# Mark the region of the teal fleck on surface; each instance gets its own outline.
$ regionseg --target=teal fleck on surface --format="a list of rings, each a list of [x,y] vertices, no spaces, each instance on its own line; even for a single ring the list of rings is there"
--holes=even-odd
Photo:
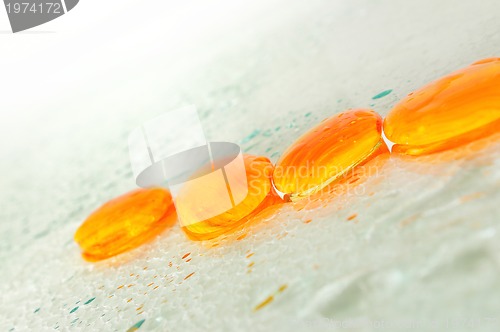
[[[388,90],[383,91],[376,95],[371,98],[373,99],[379,99],[386,96],[392,92],[392,89],[388,89]]]
[[[79,306],[78,306],[74,308],[70,311],[70,314],[78,310]]]
[[[96,297],[94,297],[90,299],[84,303],[84,305],[88,305],[89,304],[96,299],[94,298]]]
[[[268,130],[264,131],[262,135],[266,137],[268,137],[272,136],[272,132],[271,130]]]
[[[248,143],[251,140],[257,136],[260,132],[260,130],[256,129],[255,130],[241,141],[242,144]]]
[[[145,321],[145,319],[143,319],[141,320],[136,323],[131,327],[127,330],[127,332],[131,332],[135,331],[141,327]]]

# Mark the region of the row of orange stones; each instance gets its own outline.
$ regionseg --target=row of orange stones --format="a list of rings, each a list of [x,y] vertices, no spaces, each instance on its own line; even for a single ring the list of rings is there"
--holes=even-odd
[[[480,61],[437,80],[410,94],[396,105],[384,120],[375,111],[359,109],[347,111],[324,120],[317,126],[306,133],[288,148],[274,167],[267,158],[245,155],[246,177],[251,185],[244,201],[225,213],[209,219],[182,227],[189,238],[195,240],[208,240],[243,226],[268,207],[288,201],[295,201],[325,192],[331,185],[340,182],[375,157],[388,151],[382,137],[382,127],[387,139],[394,144],[392,152],[408,155],[423,155],[450,149],[493,134],[500,132],[500,57]],[[90,215],[75,234],[75,240],[81,247],[84,258],[90,261],[102,260],[137,247],[155,237],[173,224],[177,218],[171,196],[166,189],[154,188],[137,190],[112,200]],[[272,183],[281,195],[276,194]]]

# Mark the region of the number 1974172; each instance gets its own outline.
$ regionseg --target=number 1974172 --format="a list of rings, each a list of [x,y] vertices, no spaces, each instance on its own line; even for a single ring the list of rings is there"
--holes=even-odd
[[[61,3],[44,2],[46,3],[26,3],[20,2],[18,3],[6,3],[7,13],[16,13],[14,14],[23,13],[28,14],[32,13],[34,14],[38,13],[43,14],[41,13],[52,14],[61,14],[62,12]]]

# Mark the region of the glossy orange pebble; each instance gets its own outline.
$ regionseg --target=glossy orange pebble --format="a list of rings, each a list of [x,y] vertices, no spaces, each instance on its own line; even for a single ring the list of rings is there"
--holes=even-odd
[[[338,114],[327,119],[301,137],[291,146],[285,152],[277,163],[273,175],[273,179],[277,190],[289,196],[292,201],[309,196],[319,191],[344,175],[355,167],[361,164],[381,152],[381,146],[385,146],[381,136],[382,118],[376,113],[370,110],[356,109]]]
[[[115,198],[103,205],[89,216],[79,228],[74,236],[75,240],[80,246],[82,250],[82,256],[89,261],[97,261],[105,259],[137,247],[151,239],[176,221],[176,215],[171,195],[167,190],[159,188],[152,189],[139,189]]]
[[[394,143],[393,152],[411,155],[419,155],[432,153],[452,148],[500,131],[500,58],[491,58],[476,62],[470,66],[459,70],[433,82],[410,94],[395,106],[389,113],[384,122],[384,132],[387,138]]]
[[[206,199],[205,193],[197,186],[190,187],[188,183],[176,197],[176,204],[177,208],[182,214],[182,228],[189,238],[193,240],[207,240],[212,239],[237,228],[245,223],[269,206],[282,202],[281,198],[277,195],[272,187],[271,178],[273,167],[268,158],[249,155],[243,155],[247,179],[242,178],[232,184],[232,190],[241,190],[246,189],[248,183],[248,192],[245,198],[239,204],[225,212],[214,217],[197,222],[199,219],[197,210],[192,206],[195,201],[199,199]],[[214,187],[219,188],[222,196],[227,188],[223,188],[214,183]],[[206,211],[201,211],[202,215],[206,215]]]

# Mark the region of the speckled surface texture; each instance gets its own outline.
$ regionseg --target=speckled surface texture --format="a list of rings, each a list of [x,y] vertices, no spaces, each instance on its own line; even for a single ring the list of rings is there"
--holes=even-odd
[[[399,99],[425,83],[482,58],[500,55],[500,2],[496,1],[352,1],[260,1],[237,5],[227,0],[193,6],[163,2],[153,11],[126,0],[117,10],[111,1],[99,12],[86,0],[73,11],[74,30],[43,34],[0,35],[9,49],[0,58],[11,65],[2,73],[0,183],[0,330],[125,331],[137,324],[141,331],[335,331],[402,330],[399,323],[407,318],[415,331],[498,331],[500,327],[500,146],[497,139],[487,144],[478,143],[436,156],[411,159],[392,158],[381,164],[376,174],[356,187],[356,191],[299,211],[288,204],[271,217],[249,226],[243,239],[242,232],[213,243],[190,242],[177,225],[143,247],[110,260],[94,264],[83,261],[73,240],[74,232],[87,215],[105,201],[134,188],[127,152],[127,134],[142,122],[172,108],[188,104],[197,104],[208,139],[238,142],[247,153],[266,155],[274,161],[299,135],[326,117],[352,107],[370,107],[384,116]],[[339,327],[338,322],[349,322],[355,325]],[[393,89],[387,95],[372,99],[381,93]]]

